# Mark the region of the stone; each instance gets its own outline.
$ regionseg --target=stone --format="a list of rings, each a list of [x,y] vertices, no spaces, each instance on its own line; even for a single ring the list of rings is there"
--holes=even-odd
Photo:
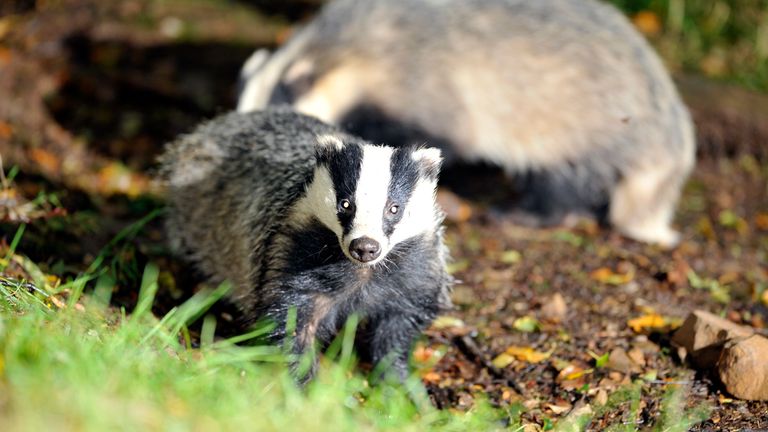
[[[637,373],[641,372],[641,368],[635,363],[632,360],[624,349],[616,348],[610,353],[606,366],[610,369],[625,373]]]
[[[541,309],[541,318],[546,321],[557,323],[561,322],[566,317],[568,310],[567,305],[563,297],[560,293],[556,293],[547,299]]]
[[[681,358],[689,357],[692,363],[701,368],[709,368],[714,367],[720,356],[723,346],[730,340],[737,338],[745,338],[754,334],[754,330],[748,327],[738,325],[732,322],[705,311],[698,310],[690,313],[683,324],[675,333],[672,339],[673,345],[684,350],[680,352]]]
[[[768,338],[756,334],[742,339],[735,339],[727,343],[718,362],[718,373],[721,381],[729,393],[737,398],[745,400],[768,400]]]

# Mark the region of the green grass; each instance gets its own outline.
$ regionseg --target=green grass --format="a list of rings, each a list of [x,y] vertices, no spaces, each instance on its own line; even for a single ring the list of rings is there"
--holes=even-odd
[[[149,311],[157,284],[157,269],[150,265],[144,273],[139,304],[131,315],[110,308],[91,296],[69,301],[70,307],[59,309],[51,306],[50,295],[34,293],[20,284],[0,279],[0,430],[334,430],[485,430],[498,428],[505,412],[492,410],[481,404],[468,414],[456,414],[431,408],[417,379],[408,384],[418,390],[409,392],[400,386],[387,384],[371,387],[363,376],[355,372],[350,337],[340,339],[336,347],[336,362],[325,361],[316,380],[305,389],[299,389],[287,371],[283,355],[277,347],[235,345],[233,340],[213,341],[213,322],[208,318],[203,326],[202,347],[192,350],[185,341],[186,323],[203,314],[209,305],[224,293],[224,288],[195,296],[160,320],[153,317]]]
[[[754,90],[768,91],[768,0],[608,0],[623,9],[630,17],[636,17],[639,12],[651,12],[658,20],[660,28],[658,33],[648,35],[668,64],[673,69],[738,83]]]

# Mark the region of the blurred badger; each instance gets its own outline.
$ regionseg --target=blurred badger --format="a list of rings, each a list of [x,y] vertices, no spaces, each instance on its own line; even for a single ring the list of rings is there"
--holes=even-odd
[[[258,50],[243,66],[238,110],[244,112],[274,104],[290,104],[299,111],[340,126],[371,141],[398,145],[417,142],[441,147],[448,161],[486,161],[503,167],[517,181],[524,194],[517,204],[517,215],[539,224],[557,224],[570,213],[595,215],[634,239],[670,246],[676,244],[679,235],[669,227],[681,189],[694,163],[695,145],[691,119],[660,59],[624,16],[613,7],[594,0],[335,0],[273,55]]]
[[[441,157],[438,149],[376,146],[345,134],[313,118],[280,109],[248,114],[232,113],[214,119],[169,146],[161,160],[168,201],[167,234],[175,250],[187,258],[215,284],[229,279],[235,287],[231,298],[241,311],[244,324],[266,319],[278,325],[270,337],[277,343],[287,337],[286,331],[289,309],[296,308],[296,331],[292,341],[296,355],[311,350],[315,342],[329,343],[353,312],[361,316],[363,327],[361,352],[377,363],[387,359],[401,379],[406,377],[410,343],[432,321],[440,309],[450,305],[448,294],[452,280],[445,268],[447,252],[443,244],[442,214],[434,198]]]

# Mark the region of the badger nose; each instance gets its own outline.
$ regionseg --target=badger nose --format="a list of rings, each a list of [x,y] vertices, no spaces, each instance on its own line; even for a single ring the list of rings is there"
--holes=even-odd
[[[364,263],[369,262],[375,259],[380,255],[381,249],[380,244],[372,238],[366,237],[361,237],[351,241],[349,248],[350,255],[357,260]]]

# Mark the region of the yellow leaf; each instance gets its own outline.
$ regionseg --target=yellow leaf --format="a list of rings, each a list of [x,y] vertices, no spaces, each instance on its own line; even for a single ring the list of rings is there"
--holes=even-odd
[[[602,283],[613,285],[620,285],[625,284],[631,281],[634,277],[634,273],[635,272],[631,271],[625,274],[616,273],[612,270],[606,267],[602,267],[593,271],[590,275],[592,279]]]
[[[632,319],[627,322],[628,326],[638,333],[648,330],[663,328],[666,324],[666,320],[662,316],[655,313],[651,313]]]
[[[459,328],[464,327],[465,323],[459,318],[446,315],[441,315],[436,318],[432,323],[432,327],[436,329]]]
[[[492,365],[498,369],[502,369],[510,364],[514,361],[514,357],[506,353],[502,353],[492,360]]]
[[[538,363],[547,359],[551,356],[552,352],[542,352],[536,351],[530,347],[510,346],[501,354],[492,360],[494,366],[501,369],[512,363],[515,359],[521,361],[528,363]]]
[[[515,250],[509,250],[502,253],[500,257],[500,261],[505,264],[515,264],[519,263],[522,259],[522,255],[519,251]]]
[[[768,289],[767,289],[762,293],[761,297],[761,301],[762,301],[764,305],[768,306]]]

